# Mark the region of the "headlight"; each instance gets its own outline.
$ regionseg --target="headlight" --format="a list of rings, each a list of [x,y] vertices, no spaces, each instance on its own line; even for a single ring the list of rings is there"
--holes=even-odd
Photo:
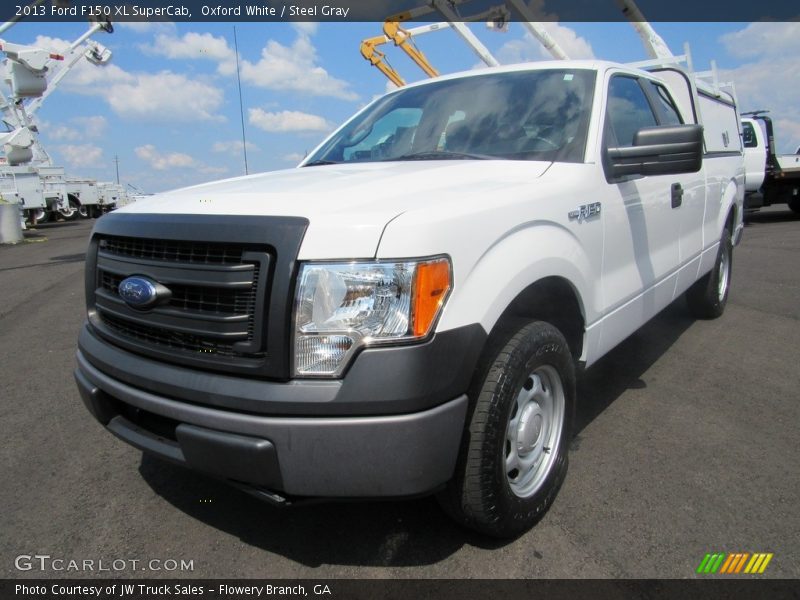
[[[451,288],[451,270],[449,260],[445,258],[399,262],[307,263],[301,267],[295,304],[294,335],[294,376],[338,376],[344,371],[351,356],[362,346],[421,339],[430,333]]]

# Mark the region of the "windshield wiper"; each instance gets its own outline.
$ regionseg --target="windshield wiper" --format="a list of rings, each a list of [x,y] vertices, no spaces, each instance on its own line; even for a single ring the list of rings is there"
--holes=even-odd
[[[389,161],[401,161],[424,160],[472,160],[470,159],[487,160],[493,159],[496,157],[486,155],[447,151],[426,151],[422,152],[417,152],[390,158],[384,160]]]
[[[341,164],[337,161],[334,161],[322,159],[318,159],[320,160],[315,160],[307,163],[303,165],[303,167],[316,166],[332,165],[337,164]]]

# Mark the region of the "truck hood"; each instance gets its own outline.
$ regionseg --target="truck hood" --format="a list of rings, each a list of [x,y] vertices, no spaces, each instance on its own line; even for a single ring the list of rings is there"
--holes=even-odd
[[[119,213],[254,215],[292,216],[308,218],[309,225],[300,253],[300,259],[359,258],[374,256],[383,230],[392,219],[405,212],[423,208],[431,203],[470,196],[482,198],[501,193],[505,187],[515,187],[542,176],[552,163],[546,162],[485,160],[360,163],[297,168],[214,182],[158,194],[120,209]]]

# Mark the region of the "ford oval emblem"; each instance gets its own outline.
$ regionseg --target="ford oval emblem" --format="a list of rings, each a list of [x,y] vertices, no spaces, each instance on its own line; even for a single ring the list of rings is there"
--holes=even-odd
[[[133,276],[125,279],[119,284],[118,291],[119,295],[129,306],[140,309],[149,307],[155,304],[159,298],[159,289],[161,286],[155,282],[147,278],[139,276]]]

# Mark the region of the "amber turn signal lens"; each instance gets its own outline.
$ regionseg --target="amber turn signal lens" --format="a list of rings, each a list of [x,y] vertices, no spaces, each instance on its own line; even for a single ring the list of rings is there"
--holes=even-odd
[[[418,265],[413,302],[413,336],[423,336],[428,333],[450,289],[450,262],[446,259],[438,259],[433,261],[422,263]]]

